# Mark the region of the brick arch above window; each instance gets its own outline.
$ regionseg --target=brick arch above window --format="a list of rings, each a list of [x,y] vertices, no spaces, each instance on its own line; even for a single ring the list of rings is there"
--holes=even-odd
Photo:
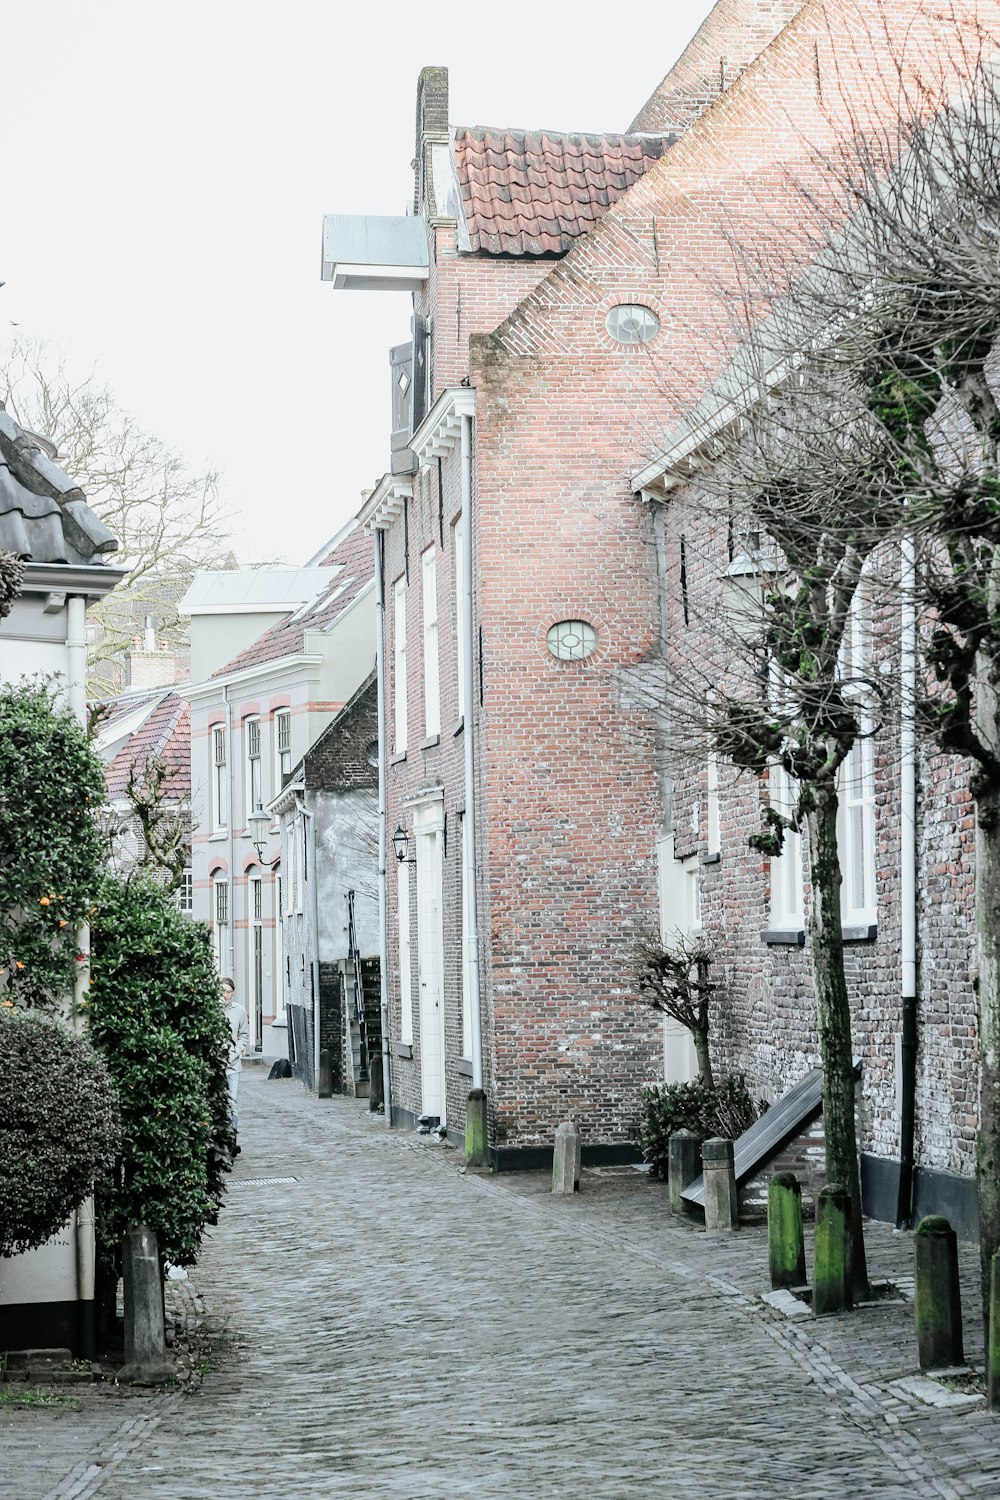
[[[219,877],[228,875],[228,865],[226,861],[217,858],[210,866],[208,873],[208,879],[213,880]]]
[[[551,609],[539,620],[536,632],[536,640],[541,656],[555,670],[587,670],[599,665],[609,653],[612,645],[612,635],[606,620],[596,609],[578,600],[564,600],[559,606]],[[594,629],[597,638],[595,650],[587,657],[571,660],[561,660],[553,655],[548,646],[548,633],[553,626],[562,621],[583,621]]]
[[[650,350],[660,342],[668,328],[668,310],[654,291],[633,286],[627,286],[608,293],[595,305],[595,325],[598,338],[605,348],[612,350],[623,358],[633,357],[638,354],[647,357]],[[606,328],[606,320],[611,309],[620,305],[637,305],[645,307],[655,314],[659,322],[659,328],[650,340],[644,343],[624,344],[613,338]]]

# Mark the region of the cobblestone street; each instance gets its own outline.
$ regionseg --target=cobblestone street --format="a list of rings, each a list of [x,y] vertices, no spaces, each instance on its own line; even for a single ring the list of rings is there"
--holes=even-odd
[[[846,1319],[788,1321],[758,1302],[767,1277],[763,1229],[718,1241],[670,1220],[663,1187],[628,1169],[587,1173],[579,1198],[553,1200],[543,1176],[464,1177],[457,1152],[386,1131],[351,1100],[317,1101],[293,1082],[269,1083],[250,1070],[241,1095],[242,1153],[223,1220],[208,1243],[192,1281],[226,1336],[222,1354],[198,1391],[129,1395],[85,1388],[80,1412],[8,1411],[0,1415],[4,1498],[24,1500],[219,1500],[223,1497],[520,1497],[613,1500],[642,1495],[718,1497],[958,1497],[1000,1494],[1000,1428],[979,1408],[932,1409],[897,1383],[917,1371],[911,1307],[887,1302]],[[873,1277],[910,1275],[910,1238],[871,1225],[868,1254]],[[975,1308],[967,1319],[969,1347],[978,1358]]]

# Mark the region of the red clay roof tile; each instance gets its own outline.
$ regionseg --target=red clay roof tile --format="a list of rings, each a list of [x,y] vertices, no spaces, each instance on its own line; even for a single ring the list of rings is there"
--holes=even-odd
[[[454,151],[472,252],[513,256],[564,254],[575,239],[588,232],[607,209],[661,156],[674,137],[596,137],[457,128]]]
[[[145,767],[152,761],[161,759],[170,769],[162,790],[167,799],[187,800],[190,796],[191,786],[190,753],[190,710],[188,702],[173,692],[167,692],[121,748],[104,771],[108,798],[112,801],[125,797],[130,773],[134,770],[141,786]],[[133,711],[136,703],[133,699],[128,705]]]

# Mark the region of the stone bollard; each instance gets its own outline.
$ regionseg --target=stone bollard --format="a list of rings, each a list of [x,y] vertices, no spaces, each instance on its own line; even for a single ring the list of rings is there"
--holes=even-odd
[[[813,1294],[813,1313],[820,1316],[851,1309],[853,1305],[851,1235],[851,1200],[845,1189],[837,1185],[827,1185],[818,1196],[816,1210],[815,1256]]]
[[[467,1168],[484,1169],[488,1164],[487,1123],[487,1104],[485,1091],[481,1089],[473,1089],[468,1093],[465,1133],[465,1163]]]
[[[556,1128],[553,1164],[552,1193],[570,1195],[580,1187],[581,1160],[581,1136],[579,1126],[576,1122],[563,1122]]]
[[[806,1285],[806,1273],[803,1220],[800,1185],[794,1173],[781,1171],[772,1177],[768,1186],[768,1207],[767,1214],[770,1279],[772,1288],[800,1287]]]
[[[993,1255],[991,1262],[987,1363],[987,1406],[992,1413],[1000,1412],[1000,1251]]]
[[[704,1188],[705,1227],[708,1234],[731,1232],[739,1228],[738,1200],[734,1164],[733,1141],[722,1138],[712,1138],[702,1143],[702,1163]]]
[[[330,1050],[325,1048],[320,1050],[319,1059],[319,1071],[317,1083],[317,1096],[324,1099],[332,1097],[333,1092],[331,1056]]]
[[[377,1053],[369,1061],[369,1099],[368,1108],[370,1113],[378,1113],[384,1111],[384,1080],[382,1058],[381,1054]]]
[[[124,1242],[123,1266],[126,1363],[118,1373],[118,1380],[123,1383],[160,1384],[175,1377],[176,1369],[166,1357],[162,1282],[156,1234],[144,1224],[133,1223],[128,1226]]]
[[[964,1364],[963,1334],[958,1265],[957,1236],[946,1217],[932,1215],[922,1219],[915,1233],[915,1315],[920,1369],[927,1370],[950,1368]]]
[[[702,1172],[701,1150],[701,1138],[691,1131],[679,1130],[670,1137],[668,1155],[668,1189],[669,1205],[672,1212],[678,1214],[686,1212],[686,1207],[680,1195]]]

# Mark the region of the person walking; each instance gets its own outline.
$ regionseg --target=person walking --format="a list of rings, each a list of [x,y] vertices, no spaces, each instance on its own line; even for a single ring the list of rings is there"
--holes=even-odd
[[[231,1039],[227,1062],[226,1076],[230,1100],[232,1122],[234,1133],[238,1131],[238,1117],[237,1104],[242,1062],[249,1048],[249,1028],[247,1010],[235,999],[235,981],[227,977],[222,979],[221,986],[224,1013],[230,1029]],[[234,1154],[239,1154],[241,1147],[237,1143]]]

